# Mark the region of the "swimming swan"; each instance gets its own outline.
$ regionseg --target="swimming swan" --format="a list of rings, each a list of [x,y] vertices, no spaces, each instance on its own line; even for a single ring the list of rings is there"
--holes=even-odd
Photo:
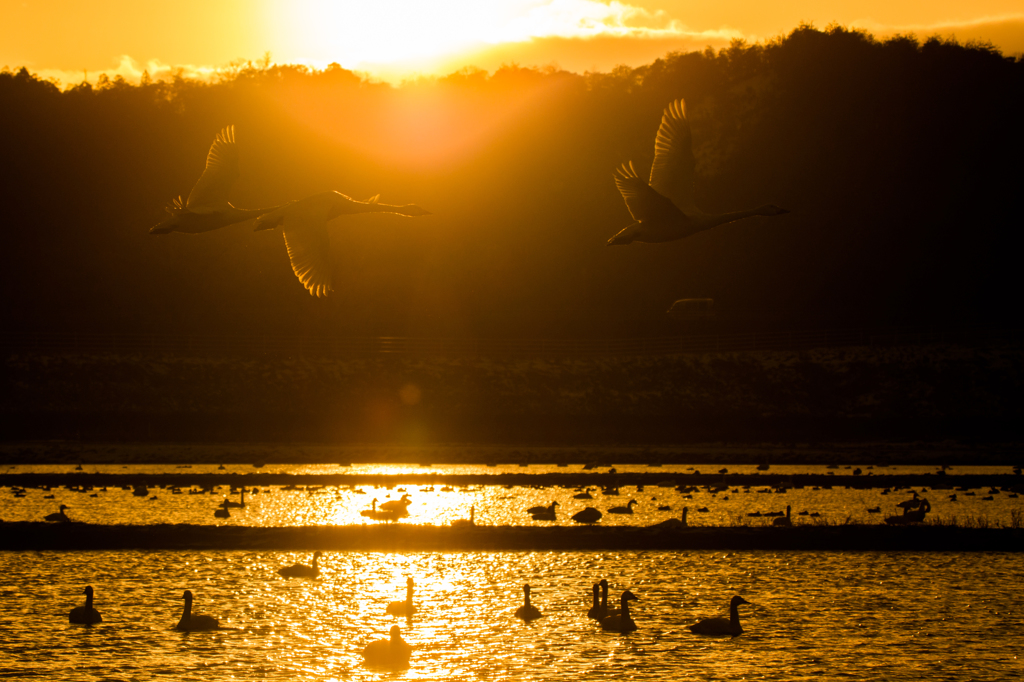
[[[292,578],[314,578],[319,576],[320,572],[318,565],[318,559],[322,554],[321,550],[313,553],[312,561],[312,565],[308,566],[300,563],[278,569],[277,573],[283,577]]]
[[[926,498],[921,498],[921,503],[918,509],[912,510],[905,510],[903,514],[887,517],[884,521],[889,525],[904,525],[923,522],[927,513],[931,511],[931,506],[929,502]]]
[[[390,615],[411,617],[415,613],[415,608],[413,604],[413,599],[414,583],[413,578],[408,577],[406,587],[407,594],[405,601],[400,601],[390,602],[386,608],[386,613]]]
[[[450,524],[453,527],[463,528],[475,526],[475,508],[471,506],[469,519],[456,519],[451,521]]]
[[[688,627],[693,633],[712,636],[730,636],[735,637],[740,635],[743,631],[740,625],[738,610],[738,605],[751,603],[739,596],[734,596],[730,603],[730,618],[708,618]]]
[[[617,514],[634,514],[632,509],[633,505],[638,504],[635,499],[630,499],[626,506],[619,506],[608,509],[608,513]]]
[[[602,518],[603,514],[597,509],[593,507],[587,507],[571,516],[571,519],[577,523],[596,523]]]
[[[401,511],[406,509],[412,503],[407,493],[404,492],[400,500],[394,500],[385,502],[380,505],[380,510],[385,511]]]
[[[64,512],[65,509],[70,508],[65,505],[61,504],[59,507],[59,511],[54,513],[49,514],[44,517],[45,521],[66,522],[70,522],[70,519]]]
[[[230,518],[230,512],[227,503],[226,498],[218,507],[214,512],[214,516],[217,518]]]
[[[102,622],[102,618],[99,612],[93,606],[93,587],[87,586],[84,591],[86,598],[85,605],[73,608],[69,615],[69,622],[73,624],[93,624]]]
[[[403,665],[407,664],[411,655],[412,647],[401,638],[399,626],[395,625],[390,628],[390,639],[373,641],[364,648],[362,654],[367,663],[379,665]]]
[[[631,591],[627,590],[623,592],[620,601],[620,608],[618,612],[610,614],[601,620],[601,628],[608,631],[625,632],[631,632],[638,629],[634,620],[631,618],[627,602],[638,599]]]
[[[245,492],[245,487],[243,486],[240,491],[240,502],[233,502],[226,499],[224,503],[225,508],[245,508],[245,500],[244,496]]]
[[[203,631],[220,629],[219,620],[213,617],[206,615],[193,615],[191,611],[193,598],[192,594],[189,590],[185,590],[183,597],[185,602],[184,607],[183,614],[176,627],[177,630],[186,631]]]
[[[615,176],[615,182],[635,222],[624,228],[607,241],[608,245],[624,245],[635,241],[651,243],[673,241],[713,227],[752,216],[772,216],[784,214],[790,211],[771,204],[743,211],[721,214],[706,214],[699,210],[694,203],[694,162],[690,127],[686,118],[684,100],[680,99],[666,106],[656,138],[655,153],[649,183],[639,177],[631,162],[622,166]]]
[[[206,165],[203,173],[193,188],[187,200],[183,201],[180,196],[165,208],[170,217],[150,229],[150,234],[159,235],[177,232],[196,234],[215,230],[228,225],[248,220],[274,210],[279,207],[260,209],[238,209],[227,201],[229,191],[239,177],[239,159],[233,126],[227,126],[218,133],[208,152]]]
[[[600,621],[605,615],[605,609],[600,602],[600,585],[595,583],[592,587],[593,599],[592,607],[588,611],[588,618],[594,619]]]
[[[531,589],[528,584],[523,586],[524,594],[525,598],[524,605],[518,608],[514,613],[515,617],[519,618],[527,622],[542,617],[542,612],[530,603],[530,597]]]
[[[772,522],[774,526],[781,526],[785,527],[792,526],[791,515],[791,506],[787,504],[786,512],[784,517],[780,517],[774,518]]]
[[[378,194],[364,202],[355,200],[336,191],[327,191],[285,205],[260,216],[256,222],[255,231],[282,227],[286,247],[293,271],[305,288],[315,297],[327,296],[334,289],[329,258],[329,235],[327,229],[327,222],[342,215],[365,213],[392,213],[411,217],[429,215],[428,211],[414,205],[395,206],[378,203]]]

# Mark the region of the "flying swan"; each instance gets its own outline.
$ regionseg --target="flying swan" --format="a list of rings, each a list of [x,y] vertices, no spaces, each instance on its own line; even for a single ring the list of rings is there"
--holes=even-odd
[[[165,208],[170,217],[150,229],[150,234],[157,235],[179,232],[195,234],[212,231],[234,223],[243,222],[273,210],[278,207],[259,209],[238,209],[228,202],[228,193],[239,177],[239,157],[234,134],[234,127],[229,125],[219,132],[209,150],[204,171],[185,202],[180,196]]]
[[[684,100],[680,99],[666,106],[656,138],[655,153],[649,183],[640,178],[631,161],[620,168],[613,178],[635,222],[624,228],[607,241],[607,245],[625,245],[634,241],[652,243],[674,241],[713,227],[752,216],[773,216],[788,213],[788,210],[769,204],[748,210],[721,214],[707,214],[697,208],[694,201],[694,161],[690,128],[686,118]]]
[[[293,271],[303,285],[313,296],[322,297],[333,291],[333,281],[329,257],[329,237],[327,229],[327,222],[340,216],[364,213],[392,213],[410,217],[430,215],[425,209],[414,205],[389,205],[378,203],[379,194],[365,201],[358,201],[335,191],[327,191],[290,203],[266,213],[257,219],[255,229],[257,231],[282,227],[286,247]]]

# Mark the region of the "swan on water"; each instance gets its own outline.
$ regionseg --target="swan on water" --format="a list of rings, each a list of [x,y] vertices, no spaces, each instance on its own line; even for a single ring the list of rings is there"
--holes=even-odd
[[[224,506],[227,508],[245,508],[245,485],[240,490],[240,502],[233,502],[229,500],[225,499]]]
[[[629,602],[634,601],[640,601],[635,595],[627,589],[618,603],[621,606],[616,610],[610,612],[601,619],[601,629],[616,632],[632,632],[637,629],[637,625],[630,615],[630,609]]]
[[[278,569],[277,573],[283,577],[292,578],[314,578],[319,576],[320,572],[318,565],[318,558],[323,555],[320,550],[314,552],[312,559],[312,565],[306,565],[299,563]]]
[[[600,621],[605,615],[605,609],[602,605],[600,599],[601,599],[600,584],[593,584],[592,589],[593,603],[587,614],[589,618]]]
[[[623,593],[620,599],[620,608],[617,613],[613,612],[602,619],[601,624],[602,629],[609,631],[624,632],[631,632],[637,630],[637,626],[634,620],[632,619],[629,611],[628,602],[639,599],[630,591],[626,589]]]
[[[405,510],[412,503],[407,493],[404,492],[400,500],[393,500],[382,503],[379,508],[383,511],[398,511]]]
[[[462,528],[475,526],[475,510],[474,506],[471,506],[470,511],[470,515],[468,519],[456,519],[451,521],[450,524],[453,527],[457,527]]]
[[[391,602],[386,606],[386,613],[390,615],[411,617],[415,613],[415,608],[413,604],[413,600],[414,582],[412,577],[408,577],[406,585],[406,600]]]
[[[634,499],[630,499],[626,506],[619,506],[608,509],[608,513],[617,514],[633,514],[632,506],[639,503]]]
[[[93,587],[87,586],[83,592],[86,598],[84,606],[79,606],[72,609],[69,615],[69,622],[73,624],[92,624],[102,622],[102,618],[99,612],[93,606]]]
[[[714,636],[730,636],[735,637],[743,633],[739,619],[738,606],[744,604],[751,604],[740,596],[734,596],[730,603],[730,615],[728,619],[722,617],[705,619],[690,626],[691,633]]]
[[[535,506],[527,509],[525,512],[532,515],[549,513],[554,515],[556,506],[560,506],[557,501],[552,501],[548,506]]]
[[[182,616],[176,627],[177,630],[186,631],[196,631],[215,630],[220,628],[218,619],[207,615],[192,614],[192,608],[193,596],[190,590],[185,590],[182,598],[184,599],[184,608]]]
[[[919,508],[912,510],[905,510],[903,514],[887,517],[884,521],[889,525],[904,525],[923,522],[927,513],[931,510],[930,502],[925,498],[921,498]]]
[[[59,507],[59,511],[54,513],[49,514],[44,517],[45,521],[66,522],[70,522],[70,518],[65,514],[64,510],[70,508],[63,504],[62,503]]]
[[[373,641],[363,649],[362,654],[366,663],[386,666],[407,665],[413,648],[401,638],[399,626],[395,625],[390,628],[390,639]]]
[[[219,518],[230,518],[230,512],[227,503],[226,498],[222,503],[214,512],[214,517]]]
[[[680,519],[670,518],[649,527],[655,529],[669,530],[679,528],[686,528],[688,525],[687,517],[688,511],[688,507],[684,507]]]
[[[580,523],[596,523],[602,518],[603,514],[597,509],[593,507],[587,507],[574,515],[570,518],[575,522]]]
[[[514,613],[515,617],[519,618],[527,622],[539,618],[543,615],[540,610],[531,604],[530,599],[531,589],[528,584],[523,586],[524,594],[524,605],[519,607]]]
[[[374,498],[371,504],[371,509],[359,511],[361,516],[373,519],[379,521],[387,521],[391,522],[396,521],[400,518],[408,517],[407,505],[401,505],[395,508],[384,509],[385,505],[381,505],[379,509],[377,506],[378,499]],[[396,502],[384,503],[387,504],[396,504]]]
[[[786,516],[782,517],[774,518],[772,522],[774,526],[792,526],[791,515],[791,506],[787,504],[785,515]]]
[[[608,240],[607,245],[625,245],[635,241],[651,243],[673,241],[716,226],[753,216],[774,216],[790,213],[785,209],[770,204],[742,211],[720,214],[706,214],[697,208],[694,201],[694,161],[690,128],[686,117],[684,100],[680,99],[666,106],[656,138],[654,159],[649,183],[640,178],[631,162],[622,166],[615,175],[615,182],[635,222],[624,228]]]
[[[196,234],[215,230],[234,223],[243,222],[274,210],[279,207],[260,209],[238,209],[228,202],[228,193],[239,177],[239,159],[233,126],[227,126],[219,132],[209,150],[204,171],[185,202],[180,196],[164,209],[171,216],[149,230],[150,234],[161,235],[176,232]]]
[[[430,215],[428,211],[414,205],[389,205],[378,203],[379,194],[365,201],[358,201],[335,191],[327,191],[287,204],[262,215],[256,220],[255,231],[282,228],[286,247],[293,271],[305,288],[315,297],[327,296],[333,289],[332,271],[329,259],[329,234],[327,228],[328,221],[343,215],[366,213],[389,213],[412,217]]]

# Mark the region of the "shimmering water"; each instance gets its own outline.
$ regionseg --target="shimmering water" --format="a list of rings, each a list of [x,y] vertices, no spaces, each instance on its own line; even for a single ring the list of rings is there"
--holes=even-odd
[[[309,555],[272,552],[0,552],[0,675],[21,679],[84,680],[131,680],[165,676],[183,680],[405,680],[724,679],[1005,680],[1024,676],[1019,647],[1024,631],[1024,566],[1016,554],[758,552],[488,553],[325,553],[319,580],[286,580],[274,571]],[[626,587],[639,597],[632,610],[640,630],[628,635],[606,633],[586,617],[590,585],[604,576],[617,594]],[[395,622],[415,648],[409,668],[390,671],[367,668],[358,653],[367,642],[381,638]],[[691,634],[685,626],[701,617],[721,614],[734,593],[755,604],[741,609],[744,634],[736,639],[710,639]],[[183,634],[174,630],[184,588],[195,592],[195,611],[218,616],[229,630]],[[82,602],[83,585],[92,584],[104,622],[96,626],[70,626],[66,614]],[[415,579],[417,614],[410,623],[385,615],[387,602],[402,599],[407,575]],[[512,617],[526,582],[545,617],[527,626]]]
[[[732,487],[728,491],[677,490],[671,474],[696,469],[709,472],[712,467],[664,467],[664,485],[622,486],[615,492],[592,486],[586,490],[592,499],[577,499],[584,489],[539,485],[514,486],[488,485],[447,488],[443,484],[425,485],[301,487],[261,486],[258,493],[247,495],[245,509],[231,510],[231,519],[214,519],[213,512],[226,495],[237,502],[239,498],[227,485],[203,494],[174,493],[171,489],[153,488],[145,498],[119,488],[85,491],[29,489],[22,498],[0,489],[0,519],[11,521],[38,521],[64,503],[71,519],[90,523],[117,524],[183,523],[256,526],[345,525],[368,522],[361,512],[370,508],[373,499],[384,502],[410,494],[409,516],[402,523],[440,525],[469,516],[473,507],[477,524],[539,526],[570,523],[571,515],[591,505],[604,513],[601,525],[649,525],[679,516],[687,506],[689,525],[710,526],[771,523],[771,517],[750,517],[749,513],[782,513],[789,504],[795,523],[883,523],[886,516],[901,512],[895,505],[911,496],[909,490],[884,493],[884,488],[804,487],[777,492],[768,486]],[[1024,499],[1007,492],[979,488],[971,490],[936,490],[918,487],[913,490],[928,499],[933,508],[929,519],[966,525],[1010,525],[1024,516]],[[367,464],[341,468],[336,465],[268,465],[260,472],[304,474],[330,473],[381,474],[397,477],[414,473],[524,473],[579,472],[581,467],[448,465],[427,468],[414,465]],[[218,465],[195,465],[187,468],[171,465],[89,465],[86,472],[132,474],[185,473],[217,473]],[[6,470],[10,473],[66,473],[73,468],[66,465],[22,465]],[[532,520],[526,509],[549,504],[558,501],[556,522]],[[956,467],[956,474],[1010,474],[1010,467]],[[772,467],[772,473],[826,473],[825,466]],[[928,473],[930,467],[886,467],[886,474]],[[608,510],[626,505],[636,499],[632,514],[610,514]],[[220,473],[254,473],[253,467],[236,465]],[[730,473],[754,473],[754,465],[729,467]],[[616,466],[619,471],[652,471],[645,466]]]

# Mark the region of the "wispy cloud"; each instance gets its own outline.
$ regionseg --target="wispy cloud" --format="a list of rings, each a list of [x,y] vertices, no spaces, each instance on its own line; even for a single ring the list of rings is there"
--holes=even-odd
[[[985,16],[968,20],[953,20],[928,23],[897,25],[885,24],[871,20],[858,20],[851,22],[851,27],[864,29],[879,37],[900,34],[913,34],[920,38],[926,38],[932,36],[955,37],[962,42],[978,41],[991,43],[1007,54],[1024,52],[1024,12],[1003,15]]]

